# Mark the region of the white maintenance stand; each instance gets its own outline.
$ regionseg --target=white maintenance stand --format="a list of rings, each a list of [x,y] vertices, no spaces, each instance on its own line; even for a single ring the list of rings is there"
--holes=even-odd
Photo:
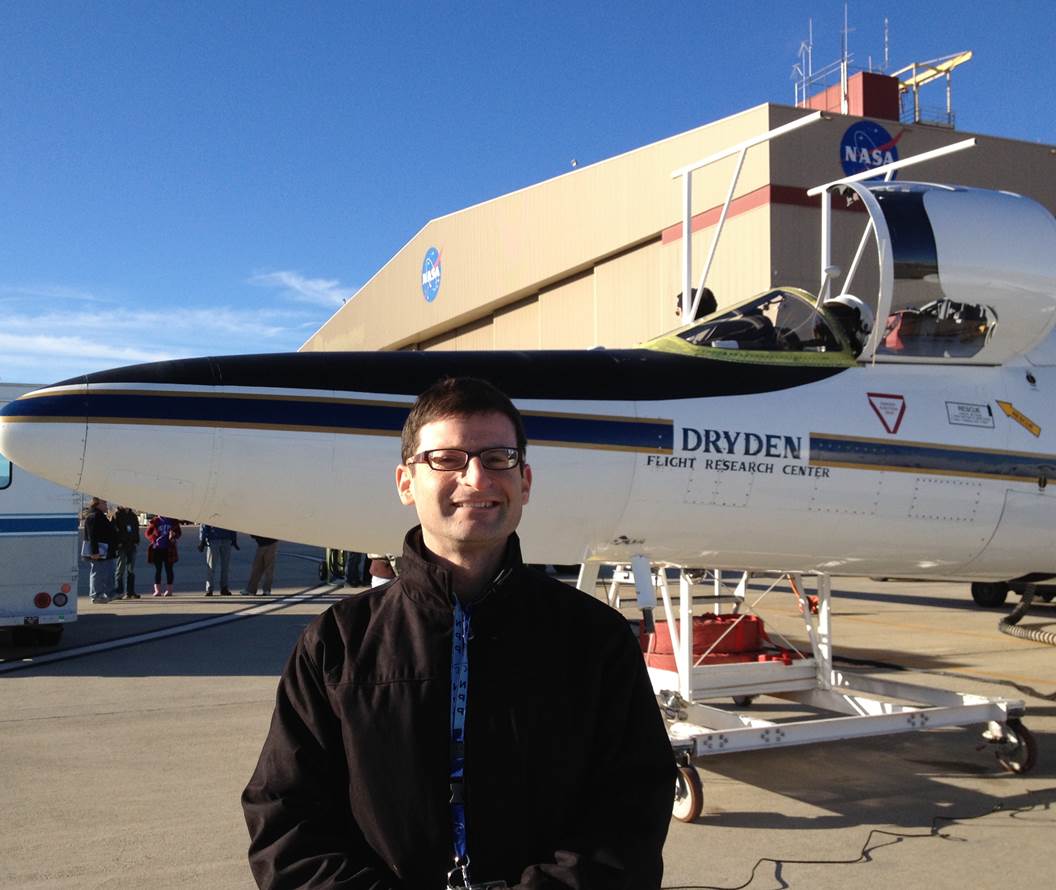
[[[679,768],[674,815],[685,822],[699,817],[703,803],[701,780],[692,759],[729,752],[774,748],[978,723],[988,724],[982,738],[993,745],[1000,764],[1011,772],[1024,773],[1034,767],[1037,743],[1021,721],[1024,702],[950,691],[843,672],[832,667],[831,588],[829,575],[813,575],[814,594],[807,593],[800,573],[743,573],[733,589],[724,585],[721,572],[710,573],[712,585],[693,584],[686,570],[680,572],[678,614],[674,610],[665,566],[654,571],[646,564],[616,569],[608,593],[609,604],[618,607],[620,585],[635,583],[639,604],[650,607],[659,591],[675,654],[675,671],[648,668],[652,684],[664,711]],[[787,664],[779,661],[694,666],[692,648],[693,593],[701,594],[715,614],[727,603],[735,615],[743,616],[785,580],[796,595],[811,649]],[[758,695],[769,695],[837,715],[776,722],[739,714],[704,704],[709,699],[732,698],[737,705],[748,705]],[[748,577],[769,579],[769,589],[748,601]]]

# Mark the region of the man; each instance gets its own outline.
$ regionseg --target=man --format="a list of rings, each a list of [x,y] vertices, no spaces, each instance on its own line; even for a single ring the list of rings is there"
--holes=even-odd
[[[141,596],[135,592],[135,573],[136,555],[141,538],[137,513],[128,507],[116,507],[111,521],[113,529],[115,544],[115,562],[114,591],[116,596],[123,599],[137,599]],[[127,575],[127,593],[125,588]]]
[[[82,554],[90,561],[89,590],[90,601],[94,604],[104,604],[109,602],[113,575],[112,562],[115,537],[113,527],[107,513],[107,501],[98,497],[92,497],[84,517],[84,541],[82,545]]]
[[[464,378],[439,382],[420,396],[404,425],[396,484],[401,502],[415,507],[421,524],[407,534],[398,578],[379,588],[346,598],[315,620],[302,636],[282,675],[269,736],[242,800],[251,837],[249,861],[260,888],[360,888],[372,890],[441,890],[446,887],[512,887],[521,890],[657,890],[662,876],[661,853],[673,801],[674,762],[639,649],[623,618],[604,604],[523,564],[515,531],[532,485],[521,418],[508,398],[483,381]]]
[[[251,535],[256,544],[256,549],[246,588],[242,591],[242,595],[270,595],[273,581],[278,540],[267,536]]]
[[[232,546],[236,550],[240,549],[235,531],[208,525],[201,525],[199,535],[199,552],[206,551],[207,575],[205,587],[205,596],[212,596],[214,591],[214,582],[216,566],[220,567],[220,594],[225,596],[232,595],[229,586],[229,571]]]

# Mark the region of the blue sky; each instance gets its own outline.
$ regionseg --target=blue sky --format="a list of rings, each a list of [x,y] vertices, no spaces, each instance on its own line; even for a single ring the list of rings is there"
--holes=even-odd
[[[813,16],[815,69],[838,57],[844,3],[731,2],[325,2],[0,2],[0,381],[44,382],[132,362],[196,355],[294,350],[429,219],[567,171],[573,158],[582,166],[767,101],[792,103],[791,71]],[[1055,144],[1056,5],[1049,2],[849,2],[849,47],[859,68],[883,63],[883,15],[890,20],[891,68],[971,48],[976,58],[955,72],[958,129]]]

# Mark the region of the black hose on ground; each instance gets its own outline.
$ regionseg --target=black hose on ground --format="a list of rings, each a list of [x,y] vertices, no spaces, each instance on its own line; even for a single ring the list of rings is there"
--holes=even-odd
[[[1018,623],[1027,613],[1034,598],[1036,590],[1035,585],[1029,583],[1024,591],[1021,601],[1013,611],[999,622],[998,628],[1002,633],[1019,638],[1056,646],[1056,633],[1033,628],[1017,627]]]

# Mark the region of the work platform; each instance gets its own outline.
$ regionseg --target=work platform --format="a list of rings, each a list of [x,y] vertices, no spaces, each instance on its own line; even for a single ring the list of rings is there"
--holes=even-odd
[[[694,821],[702,812],[704,793],[693,759],[715,755],[878,736],[954,726],[985,725],[981,740],[992,747],[1000,765],[1011,773],[1027,773],[1036,765],[1037,741],[1021,720],[1026,707],[1021,699],[988,696],[874,677],[862,672],[838,670],[833,663],[831,579],[826,575],[805,576],[798,573],[739,573],[731,585],[721,572],[679,570],[677,613],[666,566],[656,569],[644,561],[615,569],[606,594],[610,605],[621,606],[621,587],[634,586],[637,602],[644,610],[643,628],[652,630],[654,605],[661,602],[664,618],[656,638],[670,639],[675,669],[654,666],[671,657],[646,653],[650,678],[663,711],[680,771],[673,814],[682,821]],[[766,634],[742,653],[740,645],[722,645],[749,621],[763,627],[756,610],[765,600],[793,596],[809,645],[796,644],[780,634]],[[715,703],[724,698],[747,710],[760,695],[776,698],[804,709],[804,715],[773,720],[720,708]],[[712,629],[705,644],[694,643],[694,618]],[[755,631],[739,635],[747,640],[755,639]]]

